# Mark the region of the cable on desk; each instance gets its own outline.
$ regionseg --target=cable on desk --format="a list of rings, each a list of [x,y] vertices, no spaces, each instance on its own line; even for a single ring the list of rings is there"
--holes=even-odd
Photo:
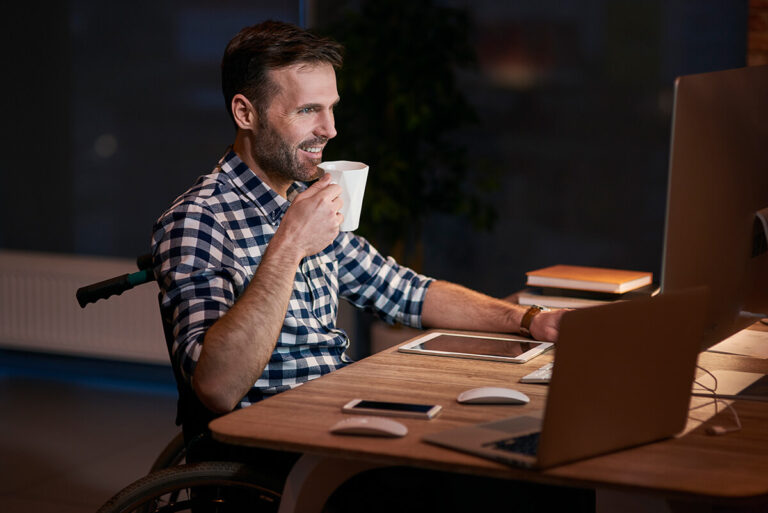
[[[696,366],[710,376],[713,380],[715,386],[709,387],[697,379],[693,382],[703,390],[710,393],[713,400],[698,406],[689,408],[690,411],[709,406],[710,404],[714,404],[715,411],[714,416],[718,415],[718,401],[723,401],[727,408],[730,409],[734,417],[735,427],[728,428],[723,426],[716,425],[710,426],[705,431],[711,435],[721,435],[740,430],[742,426],[737,412],[729,402],[722,399],[717,396],[716,391],[718,384],[716,376],[707,369],[699,365]]]

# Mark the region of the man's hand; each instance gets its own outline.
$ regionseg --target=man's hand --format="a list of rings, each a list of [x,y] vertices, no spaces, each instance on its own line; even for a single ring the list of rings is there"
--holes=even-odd
[[[544,341],[554,342],[558,339],[560,325],[562,317],[568,310],[566,309],[558,309],[554,310],[543,311],[534,317],[531,323],[530,330],[532,337],[537,340]]]
[[[341,197],[342,188],[336,184],[332,184],[330,175],[325,175],[306,190],[298,194],[286,212],[278,230],[280,234],[305,256],[316,254],[333,242],[338,233],[343,217],[339,212],[343,204]]]

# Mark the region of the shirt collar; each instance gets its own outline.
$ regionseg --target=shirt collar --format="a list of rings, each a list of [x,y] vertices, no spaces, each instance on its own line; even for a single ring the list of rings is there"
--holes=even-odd
[[[306,189],[306,185],[301,182],[294,182],[288,187],[286,199],[277,193],[257,176],[239,157],[230,147],[217,166],[220,172],[225,173],[242,193],[247,198],[268,218],[273,225],[277,226],[285,211],[298,193]]]

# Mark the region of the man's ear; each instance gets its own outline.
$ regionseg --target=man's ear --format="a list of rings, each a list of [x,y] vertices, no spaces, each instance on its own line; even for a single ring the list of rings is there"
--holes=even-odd
[[[254,131],[258,123],[258,114],[250,101],[243,94],[236,94],[232,99],[230,107],[236,124],[240,129]]]

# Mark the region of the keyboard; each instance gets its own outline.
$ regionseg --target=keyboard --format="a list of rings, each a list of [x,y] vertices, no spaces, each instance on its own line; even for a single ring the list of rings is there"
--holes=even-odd
[[[524,454],[534,456],[537,454],[539,440],[540,436],[539,432],[529,434],[492,442],[485,445],[499,450]]]
[[[553,362],[551,362],[530,373],[520,379],[520,383],[542,383],[544,384],[549,383],[552,374]]]

